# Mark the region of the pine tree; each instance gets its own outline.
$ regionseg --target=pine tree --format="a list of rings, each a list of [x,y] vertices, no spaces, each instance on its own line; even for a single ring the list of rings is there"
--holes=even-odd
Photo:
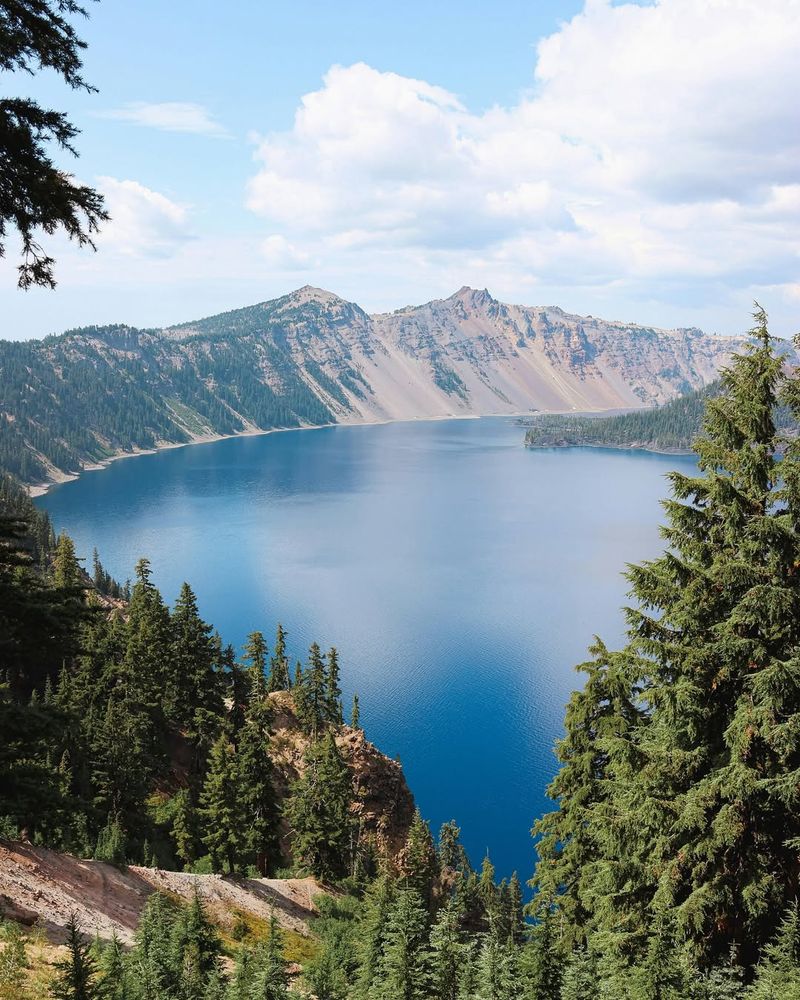
[[[172,932],[172,947],[176,967],[180,969],[182,996],[189,1000],[203,1000],[208,986],[219,971],[221,951],[221,942],[203,907],[196,885],[190,903],[179,913]]]
[[[222,698],[222,684],[216,668],[218,656],[215,641],[212,637],[212,628],[201,619],[195,595],[190,586],[184,582],[171,616],[172,648],[171,669],[176,700],[174,706],[168,706],[168,716],[184,728],[192,751],[189,770],[190,786],[197,791],[203,779],[211,747],[219,732],[223,705]]]
[[[404,853],[403,866],[406,884],[416,890],[428,906],[431,901],[433,882],[438,873],[437,856],[429,826],[417,808],[410,826]]]
[[[396,887],[385,871],[369,885],[365,894],[363,908],[357,937],[359,965],[356,987],[356,995],[364,1000],[373,995],[375,985],[378,980],[378,971],[384,947],[389,916],[396,893]]]
[[[555,915],[552,909],[541,910],[538,922],[531,931],[529,940],[520,952],[520,966],[525,998],[532,1000],[559,1000],[563,967],[563,957],[560,953],[555,928]]]
[[[360,722],[360,707],[358,694],[356,693],[353,698],[351,713],[351,728],[355,730],[359,730],[362,728]]]
[[[565,735],[556,745],[556,754],[562,766],[548,788],[547,794],[558,802],[558,810],[545,815],[534,824],[533,833],[538,839],[536,847],[539,857],[532,885],[537,891],[532,912],[558,907],[568,943],[584,941],[591,926],[593,866],[602,854],[598,841],[606,831],[602,822],[602,813],[610,794],[610,781],[608,741],[616,738],[622,745],[645,721],[629,676],[636,673],[637,660],[633,657],[610,652],[597,638],[590,650],[593,659],[577,668],[587,676],[584,687],[572,695],[566,710]],[[601,883],[597,893],[602,896],[604,887]],[[624,854],[619,865],[626,863]]]
[[[495,882],[495,869],[487,853],[483,860],[478,885],[478,895],[482,905],[485,916],[490,923],[496,919],[498,907],[498,894]]]
[[[53,563],[53,582],[56,587],[63,590],[80,592],[83,588],[81,576],[81,569],[76,556],[74,544],[72,540],[65,532],[58,537]]]
[[[517,967],[517,950],[500,936],[493,925],[484,937],[479,956],[477,971],[477,997],[481,1000],[512,1000],[522,995],[522,984]],[[549,1000],[549,994],[534,993],[535,1000]],[[556,999],[559,994],[552,994]]]
[[[350,773],[338,750],[333,735],[329,732],[321,739],[311,744],[305,755],[305,768],[301,778],[293,784],[285,810],[293,835],[293,855],[296,861],[313,873],[324,879],[344,875],[349,864],[353,826],[350,810],[352,793]]]
[[[72,911],[65,929],[67,937],[66,944],[68,953],[66,958],[56,963],[57,975],[50,988],[50,995],[57,1000],[101,1000],[103,990],[98,981],[96,964],[90,953],[91,945],[85,938],[81,932],[76,913]]]
[[[249,633],[244,649],[244,658],[248,666],[248,670],[250,693],[250,699],[261,702],[266,696],[267,690],[266,668],[268,649],[263,635],[259,630]]]
[[[288,995],[288,984],[285,963],[283,957],[282,935],[276,918],[273,912],[270,919],[270,932],[265,945],[260,946],[255,953],[254,962],[253,984],[250,995],[251,1000],[284,1000]]]
[[[103,951],[99,963],[99,967],[102,977],[102,985],[104,1000],[128,1000],[131,994],[122,946],[114,929],[110,941]]]
[[[439,831],[438,850],[439,866],[443,869],[449,869],[467,874],[471,869],[466,852],[460,840],[461,832],[455,821],[451,820],[443,824]]]
[[[398,891],[387,918],[383,952],[378,967],[378,971],[373,989],[376,995],[391,1000],[420,1000],[427,995],[430,977],[429,964],[429,953],[426,940],[428,919],[426,905],[417,890],[404,888]]]
[[[326,666],[318,644],[314,642],[310,648],[307,669],[298,673],[295,681],[294,696],[297,716],[304,730],[316,739],[328,721],[328,679]]]
[[[754,983],[747,994],[749,1000],[800,1000],[800,910],[795,902],[786,911],[775,938],[767,946]]]
[[[222,733],[211,750],[208,773],[202,790],[200,815],[204,826],[202,838],[211,856],[214,870],[218,872],[224,870],[225,863],[232,874],[238,869],[241,856],[243,822],[237,763],[234,750],[226,735]]]
[[[266,876],[270,869],[275,868],[279,857],[278,842],[278,829],[279,815],[273,783],[273,770],[269,755],[269,733],[263,718],[263,713],[254,705],[240,734],[237,756],[238,784],[242,821],[242,847],[251,863],[255,864],[262,876]]]
[[[340,672],[337,649],[332,646],[327,655],[326,700],[326,720],[334,725],[343,725],[342,694],[340,684]]]
[[[177,856],[183,861],[184,865],[190,865],[197,857],[198,853],[197,849],[198,839],[196,810],[189,789],[180,789],[174,797],[174,809],[171,833]]]
[[[578,947],[571,952],[564,968],[564,972],[560,995],[560,1000],[596,1000],[598,993],[598,976],[596,964],[592,956],[585,947]]]
[[[430,933],[431,963],[431,982],[433,995],[439,1000],[458,1000],[460,976],[465,949],[460,930],[460,916],[458,907],[454,900],[448,900],[439,913]]]
[[[286,633],[280,622],[277,627],[274,651],[270,661],[269,691],[290,690],[291,683],[288,658],[286,652]]]

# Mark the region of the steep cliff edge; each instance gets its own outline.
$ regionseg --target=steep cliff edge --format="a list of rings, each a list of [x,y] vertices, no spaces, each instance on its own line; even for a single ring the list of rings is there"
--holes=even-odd
[[[447,298],[374,316],[330,292],[307,286],[281,298],[161,330],[141,330],[125,326],[89,327],[39,341],[0,343],[0,468],[28,484],[53,482],[113,457],[165,446],[272,429],[385,420],[623,408],[653,405],[710,382],[742,340],[707,335],[696,329],[665,330],[568,314],[559,308],[501,304],[486,291],[464,288]]]

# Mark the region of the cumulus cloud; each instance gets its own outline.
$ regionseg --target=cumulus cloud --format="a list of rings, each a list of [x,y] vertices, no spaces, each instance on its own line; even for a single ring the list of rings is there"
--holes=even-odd
[[[189,211],[186,205],[180,204],[134,180],[121,180],[110,177],[99,177],[98,186],[104,195],[111,220],[102,229],[99,242],[104,250],[113,250],[129,256],[163,258],[171,256],[182,245],[192,238],[189,223]]]
[[[296,254],[344,270],[401,268],[469,281],[479,278],[496,287],[548,291],[569,286],[613,290],[618,302],[679,296],[692,303],[700,281],[715,295],[731,295],[766,284],[783,289],[788,300],[798,282],[800,177],[800,0],[663,0],[647,6],[588,0],[582,12],[539,43],[531,87],[514,106],[473,114],[452,94],[433,84],[358,64],[330,69],[319,90],[302,98],[291,129],[261,137],[256,146],[257,169],[248,186],[247,205],[266,221],[270,238],[285,240]]]
[[[216,121],[207,109],[201,105],[189,102],[164,102],[156,103],[132,102],[126,104],[121,108],[97,113],[97,117],[128,122],[141,126],[153,128],[161,131],[190,133],[215,137],[225,137],[227,133],[220,123]]]

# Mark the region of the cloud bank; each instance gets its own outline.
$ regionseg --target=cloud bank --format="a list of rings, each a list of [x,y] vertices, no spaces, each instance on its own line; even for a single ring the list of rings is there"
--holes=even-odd
[[[796,303],[800,257],[800,0],[663,0],[649,7],[588,0],[583,12],[538,44],[532,86],[514,106],[473,114],[453,94],[430,83],[360,64],[332,67],[319,90],[303,97],[290,130],[261,136],[255,149],[257,171],[248,183],[247,206],[266,222],[265,247],[271,267],[313,267],[325,274],[372,275],[378,286],[484,283],[501,293],[537,298],[568,288],[586,290],[588,298],[625,303],[631,312],[643,301],[696,305],[710,298],[745,300],[761,289]]]

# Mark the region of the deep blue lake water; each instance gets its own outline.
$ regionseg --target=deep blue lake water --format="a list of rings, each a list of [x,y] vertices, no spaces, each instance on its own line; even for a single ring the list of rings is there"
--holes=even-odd
[[[141,555],[151,558],[156,583],[171,602],[186,578],[197,592],[202,614],[239,648],[248,632],[259,627],[270,637],[279,619],[288,630],[291,650],[302,657],[313,639],[341,651],[346,708],[357,690],[365,733],[389,755],[399,757],[423,813],[436,831],[442,822],[455,817],[474,863],[488,850],[500,874],[530,877],[534,859],[529,829],[548,804],[543,792],[556,767],[551,745],[561,730],[564,705],[579,677],[573,671],[596,633],[612,644],[622,636],[623,564],[659,553],[660,498],[668,491],[663,475],[674,467],[691,468],[690,458],[586,449],[527,451],[522,446],[523,430],[506,418],[328,428],[235,439],[125,460],[55,489],[40,501],[89,562],[94,545],[112,575],[124,581]]]

